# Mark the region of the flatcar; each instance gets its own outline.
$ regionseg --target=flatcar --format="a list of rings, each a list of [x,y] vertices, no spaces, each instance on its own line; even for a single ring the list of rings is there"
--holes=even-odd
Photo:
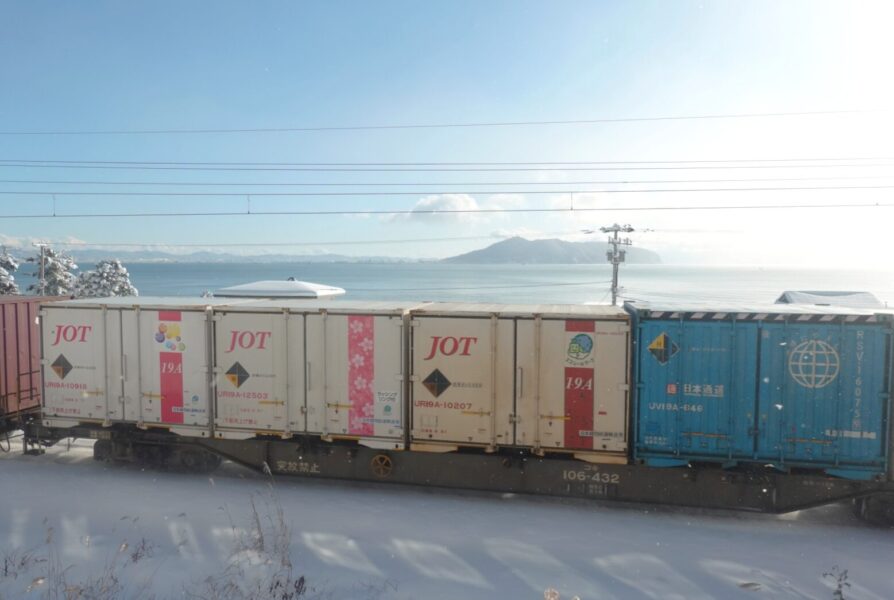
[[[35,452],[69,437],[92,438],[97,459],[147,461],[193,469],[212,469],[223,457],[271,473],[772,512],[785,512],[853,498],[859,515],[875,521],[891,518],[894,474],[890,459],[894,318],[868,310],[786,305],[717,308],[629,303],[625,306],[539,305],[232,299],[142,298],[72,300],[43,304],[39,318],[43,391],[41,417],[25,426],[25,450]]]

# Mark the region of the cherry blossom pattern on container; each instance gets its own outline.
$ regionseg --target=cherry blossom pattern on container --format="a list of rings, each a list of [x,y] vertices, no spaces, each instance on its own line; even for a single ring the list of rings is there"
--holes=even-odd
[[[349,434],[354,435],[374,435],[374,316],[348,316],[348,355],[349,363],[348,384],[350,409],[349,414]]]

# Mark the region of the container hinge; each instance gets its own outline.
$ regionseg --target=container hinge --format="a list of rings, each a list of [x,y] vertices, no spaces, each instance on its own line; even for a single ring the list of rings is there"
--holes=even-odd
[[[619,384],[618,387],[619,391],[630,391],[630,385],[625,383],[626,384]]]
[[[221,313],[216,313],[211,317],[214,322],[220,322],[223,318],[224,315],[220,314]]]
[[[509,423],[512,424],[517,424],[521,422],[521,417],[515,414],[509,414]]]
[[[420,380],[419,376],[415,375],[412,375],[408,377],[408,380],[412,382],[416,382]]]
[[[409,321],[409,325],[412,327],[417,327],[420,325],[420,321],[414,319]]]

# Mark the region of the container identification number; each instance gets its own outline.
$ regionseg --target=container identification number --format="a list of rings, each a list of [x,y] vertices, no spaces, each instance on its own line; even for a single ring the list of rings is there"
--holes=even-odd
[[[563,470],[562,476],[563,480],[617,484],[620,483],[620,475],[618,474],[599,472],[589,472],[581,470]]]

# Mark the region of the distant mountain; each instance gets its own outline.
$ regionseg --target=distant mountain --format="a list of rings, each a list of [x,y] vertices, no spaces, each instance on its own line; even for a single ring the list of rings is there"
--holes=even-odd
[[[493,244],[485,248],[445,259],[441,262],[464,264],[581,264],[604,263],[609,245],[605,242],[598,241],[584,242],[569,242],[556,239],[529,240],[519,237],[514,237]],[[655,252],[641,248],[627,247],[626,261],[630,263],[656,264],[661,262],[660,256]]]

